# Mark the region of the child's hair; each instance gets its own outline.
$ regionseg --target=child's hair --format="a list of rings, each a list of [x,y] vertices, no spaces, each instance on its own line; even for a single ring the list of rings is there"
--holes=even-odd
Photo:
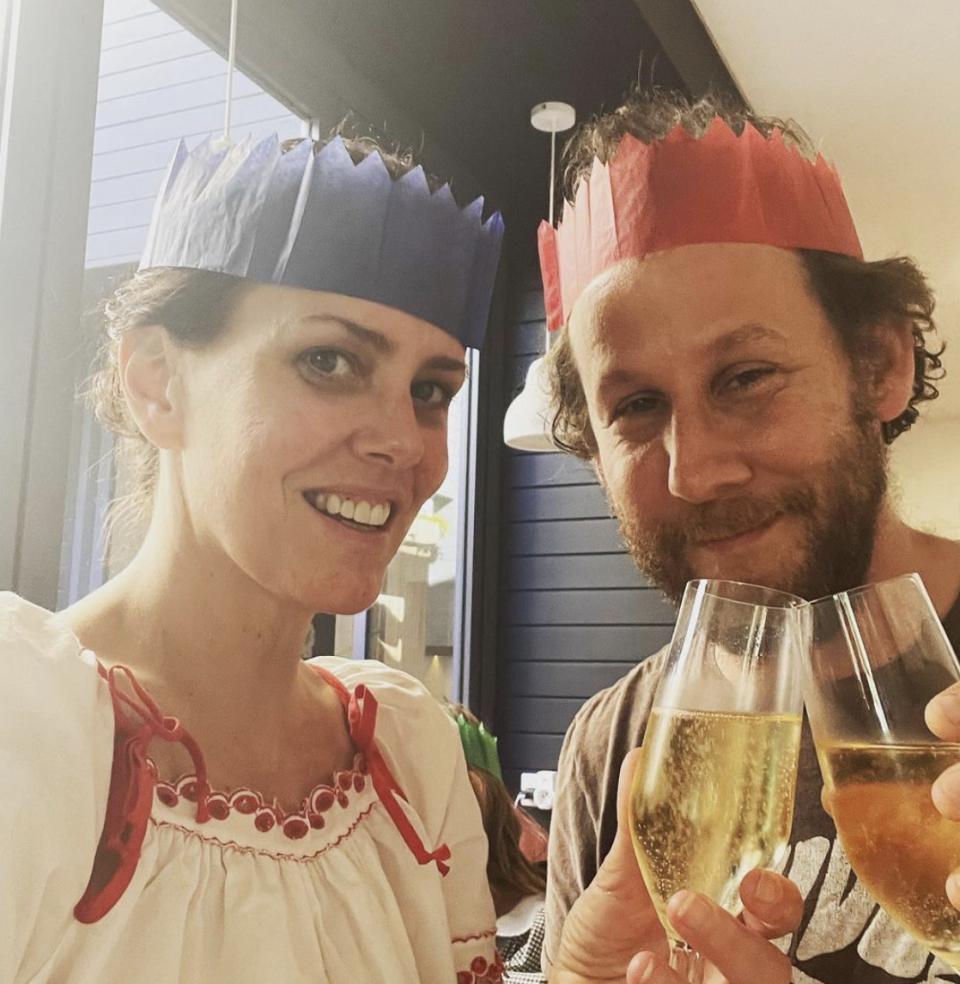
[[[521,826],[510,794],[502,782],[490,773],[472,765],[468,770],[471,783],[479,804],[489,845],[487,876],[493,894],[506,897],[535,895],[545,892],[546,876],[544,865],[531,863],[520,849]]]

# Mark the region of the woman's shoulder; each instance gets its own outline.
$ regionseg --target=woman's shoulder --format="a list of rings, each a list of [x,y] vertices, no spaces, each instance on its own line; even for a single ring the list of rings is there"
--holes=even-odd
[[[432,695],[422,682],[408,674],[375,660],[352,660],[333,657],[319,657],[308,662],[333,674],[352,694],[360,684],[375,698],[377,705],[377,739],[387,755],[399,766],[401,760],[422,761],[424,757],[435,765],[445,760],[450,768],[454,766],[460,747],[456,724],[439,698]]]
[[[56,732],[74,732],[77,727],[87,727],[95,723],[99,730],[112,732],[113,722],[109,691],[99,673],[95,655],[82,647],[74,634],[59,616],[10,592],[0,592],[0,713],[9,726],[15,720],[24,738],[24,730],[37,735],[52,728]]]
[[[34,953],[37,942],[61,939],[88,882],[105,817],[112,769],[114,725],[111,697],[92,653],[86,652],[64,622],[54,614],[9,593],[0,593],[0,789],[0,824],[8,850],[0,852],[0,883],[12,891],[13,908],[0,905],[0,937],[16,968],[19,955]]]
[[[408,710],[416,709],[433,717],[435,713],[437,721],[450,720],[439,699],[433,696],[423,683],[409,674],[373,659],[354,660],[335,657],[320,657],[309,660],[309,664],[323,669],[333,674],[351,692],[358,686],[363,685],[373,693],[380,707]]]
[[[22,660],[36,661],[40,667],[53,666],[68,672],[97,677],[96,659],[93,654],[83,649],[76,637],[60,616],[28,601],[11,592],[0,592],[0,664]]]

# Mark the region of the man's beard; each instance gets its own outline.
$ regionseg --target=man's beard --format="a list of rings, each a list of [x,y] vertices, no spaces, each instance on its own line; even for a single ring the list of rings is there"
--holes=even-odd
[[[757,530],[784,516],[791,518],[802,527],[800,541],[795,544],[795,559],[783,560],[790,566],[764,578],[766,585],[810,600],[864,584],[872,557],[878,518],[887,488],[887,452],[875,422],[859,409],[842,433],[837,435],[833,453],[814,478],[773,495],[732,497],[692,506],[679,522],[650,524],[622,508],[606,490],[632,558],[649,581],[678,605],[688,580],[708,576],[734,580],[751,580],[750,569],[734,558],[722,570],[697,571],[688,558],[697,545]]]

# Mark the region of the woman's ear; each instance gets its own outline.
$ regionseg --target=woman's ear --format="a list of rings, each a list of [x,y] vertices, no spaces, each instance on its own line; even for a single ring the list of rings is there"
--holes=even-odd
[[[177,351],[166,329],[158,324],[129,329],[121,335],[119,355],[120,376],[125,397],[133,418],[144,437],[157,448],[172,449],[180,446],[182,435],[182,402],[179,384]]]
[[[915,376],[915,350],[912,324],[906,319],[891,320],[879,324],[872,334],[872,349],[866,360],[870,370],[870,389],[877,418],[883,422],[893,421],[906,410],[913,395]]]

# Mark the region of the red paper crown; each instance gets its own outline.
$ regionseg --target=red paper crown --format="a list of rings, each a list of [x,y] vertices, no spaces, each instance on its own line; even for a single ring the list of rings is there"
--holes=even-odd
[[[543,222],[538,235],[548,326],[552,331],[564,325],[577,298],[597,275],[620,261],[684,245],[708,243],[756,243],[790,249],[806,248],[862,257],[861,247],[836,169],[819,154],[813,163],[785,144],[777,128],[768,139],[748,122],[739,136],[718,116],[701,139],[693,138],[679,125],[662,140],[648,145],[626,134],[609,165],[595,158],[590,176],[582,178],[573,203],[567,203],[557,229]]]

